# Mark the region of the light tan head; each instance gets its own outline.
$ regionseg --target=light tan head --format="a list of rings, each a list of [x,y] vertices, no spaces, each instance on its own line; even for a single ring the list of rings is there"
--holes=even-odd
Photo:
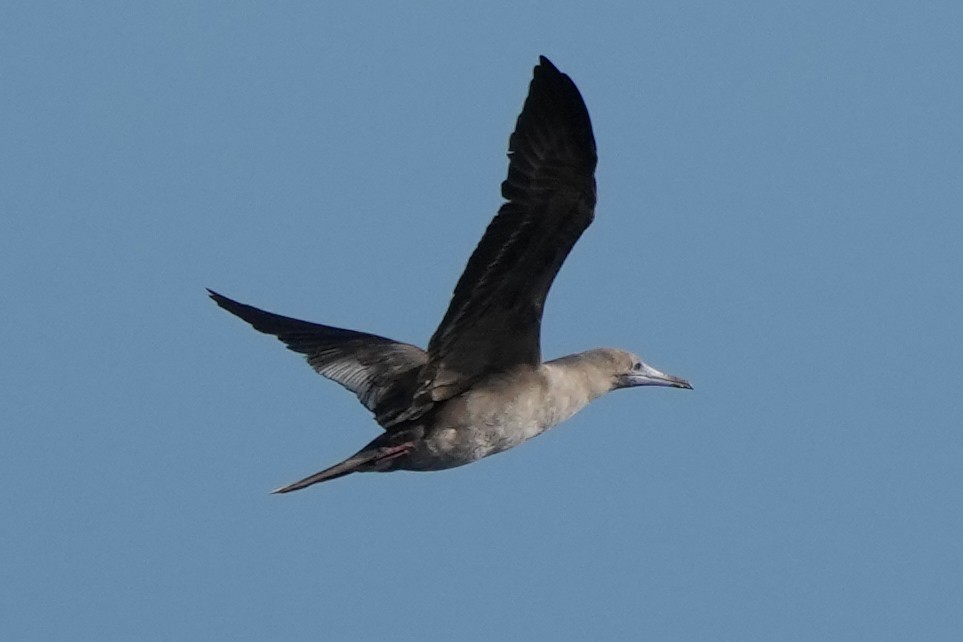
[[[692,389],[691,385],[685,379],[664,373],[646,364],[637,355],[623,350],[612,348],[601,348],[587,351],[577,355],[579,359],[597,370],[601,376],[608,376],[610,383],[610,390],[640,386],[663,386]]]

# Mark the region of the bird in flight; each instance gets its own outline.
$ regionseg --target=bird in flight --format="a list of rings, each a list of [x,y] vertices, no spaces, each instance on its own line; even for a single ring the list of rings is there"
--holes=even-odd
[[[565,421],[596,398],[612,390],[640,386],[664,386],[692,389],[687,380],[658,371],[630,352],[612,348],[593,349],[542,363],[540,329],[546,295],[567,254],[594,218],[596,146],[587,107],[574,83],[545,57],[541,57],[509,143],[509,170],[500,190],[505,200],[470,258],[456,286],[446,314],[429,341],[427,350],[372,334],[313,323],[266,312],[209,290],[210,297],[221,307],[302,354],[318,373],[350,390],[371,413],[385,431],[348,459],[273,492],[285,493],[357,472],[430,471],[457,467],[509,449]]]

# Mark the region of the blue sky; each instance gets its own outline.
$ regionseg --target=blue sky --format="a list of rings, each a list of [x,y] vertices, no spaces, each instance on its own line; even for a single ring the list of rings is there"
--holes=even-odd
[[[963,84],[963,4],[825,2],[802,3],[411,3],[6,3],[0,10],[0,298],[0,401],[4,425],[0,450],[0,638],[12,640],[364,639],[957,640],[963,631],[963,340]],[[547,304],[542,348],[547,358],[606,344],[634,350],[659,369],[690,378],[696,390],[637,389],[608,396],[547,436],[469,467],[431,474],[357,475],[280,498],[267,491],[340,460],[379,432],[362,406],[293,355],[209,303],[205,286],[276,312],[424,344],[440,318],[462,267],[500,201],[507,142],[539,53],[547,55],[580,86],[592,116],[600,154],[598,215],[561,272]]]

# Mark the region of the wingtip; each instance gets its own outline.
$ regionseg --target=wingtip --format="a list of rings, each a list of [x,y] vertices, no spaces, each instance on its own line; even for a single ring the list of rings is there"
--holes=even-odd
[[[215,302],[220,307],[236,315],[241,316],[238,311],[246,307],[250,307],[236,301],[209,288],[206,288],[209,298]]]
[[[559,72],[558,68],[554,64],[550,59],[543,55],[539,55],[539,63],[538,67],[544,68],[552,71]]]

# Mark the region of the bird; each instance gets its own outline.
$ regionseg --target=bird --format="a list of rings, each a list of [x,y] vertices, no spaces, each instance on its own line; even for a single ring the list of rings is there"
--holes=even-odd
[[[369,333],[308,322],[268,312],[236,301],[208,288],[208,293],[217,305],[302,354],[316,372],[348,389],[371,413],[384,431],[357,452],[338,463],[272,492],[287,493],[358,472],[433,471],[458,467],[513,448],[563,422],[597,398],[613,390],[641,386],[665,386],[692,390],[689,381],[654,369],[631,352],[613,348],[599,348],[542,362],[540,332],[545,299],[560,267],[578,239],[595,218],[597,148],[587,107],[575,83],[544,56],[539,57],[521,113],[509,141],[507,177],[500,186],[504,201],[478,243],[456,285],[447,310],[425,349]]]

